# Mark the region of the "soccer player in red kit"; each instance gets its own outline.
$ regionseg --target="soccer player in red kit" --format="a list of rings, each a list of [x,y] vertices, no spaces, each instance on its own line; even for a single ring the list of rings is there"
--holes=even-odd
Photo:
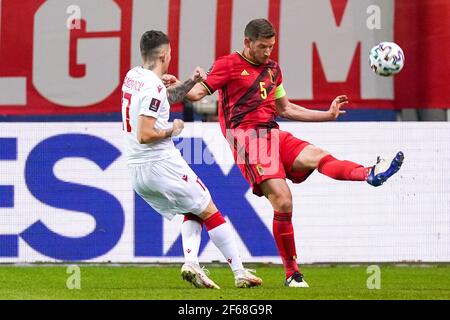
[[[257,19],[249,22],[245,30],[245,49],[217,59],[211,69],[206,80],[195,85],[187,97],[195,102],[219,89],[219,115],[221,128],[229,143],[237,163],[243,175],[253,188],[254,194],[267,197],[274,210],[273,233],[277,247],[286,271],[285,285],[289,287],[309,287],[297,265],[294,232],[291,220],[293,208],[291,192],[286,182],[286,178],[295,183],[301,183],[316,169],[321,173],[337,180],[365,181],[374,186],[379,186],[400,169],[404,157],[402,152],[398,152],[390,164],[378,158],[377,164],[371,167],[365,167],[354,162],[338,160],[326,151],[279,129],[276,119],[278,116],[297,121],[333,121],[346,111],[340,109],[348,103],[347,95],[338,96],[327,111],[310,110],[292,103],[288,99],[282,83],[282,73],[278,63],[269,58],[275,43],[275,31],[271,23],[265,19]],[[167,76],[166,84],[172,80]]]

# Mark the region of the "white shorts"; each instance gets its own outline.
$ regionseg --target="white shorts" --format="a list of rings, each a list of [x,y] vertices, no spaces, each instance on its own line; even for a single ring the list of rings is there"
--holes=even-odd
[[[164,217],[170,220],[177,214],[182,214],[191,213],[195,215],[200,215],[207,207],[211,201],[211,197],[209,191],[203,183],[188,165],[179,152],[176,152],[172,157],[159,161],[136,165],[128,165],[134,190],[155,210]]]

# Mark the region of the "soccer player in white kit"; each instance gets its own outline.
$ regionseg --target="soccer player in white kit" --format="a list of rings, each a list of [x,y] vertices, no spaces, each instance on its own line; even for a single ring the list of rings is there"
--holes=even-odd
[[[126,154],[128,159],[128,166],[134,190],[154,209],[170,221],[176,214],[195,215],[188,220],[200,219],[207,228],[210,238],[228,262],[234,274],[236,287],[250,287],[262,285],[262,280],[243,267],[231,229],[212,201],[209,191],[188,165],[172,141],[172,137],[179,135],[184,127],[183,121],[178,119],[169,124],[170,103],[181,101],[196,83],[205,79],[206,75],[203,69],[197,67],[189,80],[166,89],[161,79],[167,72],[171,58],[171,51],[168,37],[161,31],[149,31],[143,34],[140,44],[143,65],[132,69],[126,75],[122,88],[122,115]],[[183,264],[181,272],[184,279],[201,288],[219,288],[200,267],[195,253],[194,259]],[[190,233],[196,233],[198,229],[188,230],[188,223],[182,232],[183,249],[192,245],[188,242],[198,237],[190,237]],[[193,249],[198,251],[198,243],[192,243]]]

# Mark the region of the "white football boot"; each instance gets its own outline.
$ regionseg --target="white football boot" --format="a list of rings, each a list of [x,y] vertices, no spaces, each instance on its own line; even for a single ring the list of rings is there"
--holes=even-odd
[[[253,274],[251,274],[256,272],[255,270],[247,269],[242,269],[244,270],[239,270],[235,272],[235,287],[240,288],[245,288],[261,286],[262,284],[262,279]]]
[[[188,262],[182,265],[181,272],[182,279],[191,283],[197,288],[220,289],[218,285],[208,277],[209,271],[203,267],[203,268],[196,264],[191,262]]]

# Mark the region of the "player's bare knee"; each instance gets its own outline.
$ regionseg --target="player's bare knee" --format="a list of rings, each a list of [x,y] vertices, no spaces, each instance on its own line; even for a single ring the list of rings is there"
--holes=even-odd
[[[292,168],[294,171],[301,170],[316,169],[321,159],[325,156],[329,154],[329,152],[318,147],[313,145],[309,145],[305,147],[295,160]]]
[[[310,166],[313,168],[317,168],[318,165],[321,159],[326,156],[330,154],[329,152],[325,150],[318,147],[314,146],[311,150],[309,162],[310,162]]]
[[[281,195],[277,195],[272,202],[272,204],[275,210],[279,212],[287,213],[288,212],[292,212],[292,198],[290,194],[283,194]]]
[[[310,150],[309,148],[310,156],[310,157],[315,159],[316,158],[320,158],[328,154],[329,154],[329,152],[319,147],[315,146],[311,146]]]
[[[279,210],[277,211],[284,213],[292,212],[293,209],[292,202],[291,200],[286,200],[286,201],[279,204]]]

